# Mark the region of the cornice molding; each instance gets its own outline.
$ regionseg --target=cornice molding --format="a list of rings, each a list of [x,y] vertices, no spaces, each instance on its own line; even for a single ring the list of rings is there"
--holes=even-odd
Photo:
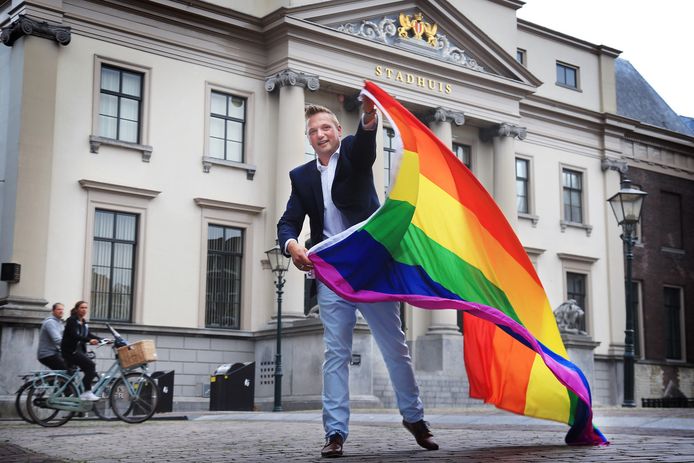
[[[597,54],[604,54],[616,58],[622,53],[622,51],[605,45],[598,45],[548,28],[522,19],[517,19],[517,27],[519,31],[530,33],[541,37],[550,39],[579,48],[585,49]]]
[[[34,36],[53,40],[59,44],[65,46],[69,44],[71,40],[71,27],[51,24],[45,21],[40,22],[24,15],[19,15],[17,20],[10,25],[2,29],[0,33],[0,39],[6,46],[11,47],[20,38],[26,36]]]
[[[562,260],[583,262],[591,264],[598,261],[600,258],[595,257],[565,253],[557,253],[558,258]]]
[[[202,208],[212,208],[216,209],[240,211],[255,214],[259,214],[266,208],[264,207],[223,201],[206,198],[196,197],[194,200],[195,204]]]
[[[141,188],[102,182],[86,179],[82,179],[78,181],[81,187],[86,190],[129,195],[149,200],[153,199],[159,195],[161,191],[145,189]]]
[[[265,85],[266,92],[273,92],[277,87],[292,86],[299,86],[305,88],[311,91],[317,91],[320,87],[319,77],[317,75],[309,74],[289,69],[285,69],[270,77],[266,78]]]
[[[490,0],[494,3],[516,10],[520,9],[525,3],[525,1],[517,0]]]
[[[508,137],[517,138],[520,140],[524,140],[527,135],[527,128],[504,122],[502,123],[480,129],[479,134],[480,139],[484,142],[488,142],[497,137]]]
[[[534,256],[538,256],[546,252],[546,250],[541,248],[529,247],[524,247],[525,250],[527,254]]]

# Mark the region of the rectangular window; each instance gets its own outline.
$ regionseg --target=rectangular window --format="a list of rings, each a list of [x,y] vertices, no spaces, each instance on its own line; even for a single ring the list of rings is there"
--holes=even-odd
[[[587,294],[586,287],[586,275],[578,273],[568,272],[566,273],[567,295],[567,300],[571,299],[575,300],[577,304],[584,311],[584,315],[580,323],[579,328],[584,331],[586,331],[586,315],[587,311],[586,304],[586,298]]]
[[[246,117],[246,99],[236,96],[215,91],[211,91],[210,101],[209,140],[209,156],[213,158],[237,162],[244,162],[244,144]]]
[[[395,154],[395,133],[393,129],[385,127],[383,130],[383,138],[384,160],[384,180],[386,194],[390,187],[390,181],[393,158]]]
[[[674,360],[684,360],[682,347],[683,343],[682,328],[683,324],[682,315],[682,292],[681,288],[671,287],[664,287],[663,292],[664,306],[666,318],[666,326],[667,358]]]
[[[242,276],[243,241],[243,230],[235,228],[215,225],[208,225],[208,244],[207,259],[205,315],[205,325],[209,328],[222,328],[239,329],[240,322]]]
[[[526,65],[526,50],[519,48],[518,47],[516,54],[516,60],[520,63],[524,65]]]
[[[582,173],[580,172],[567,169],[562,169],[563,193],[563,213],[565,222],[578,223],[583,223],[583,207],[582,203],[583,187]]]
[[[662,241],[661,246],[674,249],[683,249],[683,238],[682,219],[683,215],[682,208],[682,199],[680,194],[661,191],[662,202],[662,206],[658,212],[661,231]]]
[[[138,216],[134,214],[104,210],[95,210],[93,237],[91,296],[91,311],[93,319],[100,320],[130,322],[132,317],[134,276],[137,239]]]
[[[578,89],[578,68],[570,65],[564,64],[557,62],[556,65],[556,81],[557,85],[559,85],[575,89]]]
[[[516,185],[517,207],[517,212],[528,214],[530,213],[529,194],[529,161],[526,159],[516,158]]]
[[[472,148],[468,145],[453,143],[453,151],[457,158],[462,161],[465,166],[472,171],[471,158],[471,154]]]
[[[100,136],[116,140],[133,143],[140,143],[141,137],[142,99],[144,74],[111,66],[102,65],[101,69],[98,123]]]

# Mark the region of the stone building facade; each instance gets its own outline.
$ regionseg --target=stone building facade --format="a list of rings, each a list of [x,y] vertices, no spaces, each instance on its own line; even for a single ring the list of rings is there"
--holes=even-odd
[[[618,109],[618,51],[517,19],[520,0],[344,1],[209,1],[7,0],[0,3],[0,168],[0,260],[9,270],[0,287],[0,395],[11,395],[18,385],[17,374],[38,367],[34,358],[39,324],[52,302],[90,301],[92,329],[103,332],[108,321],[132,340],[155,339],[159,354],[154,370],[175,370],[175,397],[179,407],[205,406],[210,376],[221,363],[256,362],[255,407],[269,408],[273,394],[276,301],[273,280],[264,252],[275,243],[275,225],[289,194],[288,171],[311,157],[304,134],[303,109],[307,103],[325,104],[337,113],[346,134],[356,130],[359,116],[354,100],[365,78],[378,83],[424,121],[466,164],[494,197],[528,251],[554,307],[578,297],[585,313],[582,338],[566,337],[567,346],[582,358],[598,403],[619,404],[625,308],[622,242],[605,200],[619,189],[620,171],[631,170],[677,177],[688,192],[694,179],[694,134],[671,127],[658,128]],[[469,405],[457,313],[403,307],[403,320],[427,407]],[[290,269],[283,299],[283,393],[286,408],[316,406],[320,403],[321,327],[318,319],[305,315],[304,275]],[[359,404],[393,406],[386,372],[364,322],[359,322],[355,335],[352,395]],[[390,127],[379,126],[379,155],[374,169],[378,190],[385,194],[389,180]],[[398,33],[400,16],[427,22],[431,34]],[[692,323],[686,308],[693,283],[691,273],[681,275],[683,326]],[[668,148],[658,159],[644,161],[635,142]],[[692,372],[686,356],[673,366],[682,379]],[[652,378],[639,375],[637,393],[644,396],[659,392],[643,385]],[[637,276],[644,282],[652,270],[645,261]],[[683,330],[683,352],[692,354],[691,341]],[[679,381],[680,390],[692,396],[691,382]],[[646,349],[661,349],[646,337]],[[111,353],[99,352],[101,366]]]

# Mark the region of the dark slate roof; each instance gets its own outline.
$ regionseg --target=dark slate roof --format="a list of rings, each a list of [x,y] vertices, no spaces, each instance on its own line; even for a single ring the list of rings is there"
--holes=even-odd
[[[618,58],[615,62],[617,97],[617,114],[652,125],[688,135],[694,136],[694,120],[678,116],[632,65],[628,60]]]
[[[691,132],[694,133],[694,118],[690,117],[682,116],[680,116],[680,118],[684,124],[688,126]]]

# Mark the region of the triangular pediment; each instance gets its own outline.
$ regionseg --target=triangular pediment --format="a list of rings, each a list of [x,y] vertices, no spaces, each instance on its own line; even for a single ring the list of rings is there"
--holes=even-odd
[[[541,82],[471,21],[456,7],[446,0],[403,2],[380,2],[362,1],[358,2],[328,1],[305,7],[291,15],[357,38],[395,48],[417,57],[443,62],[488,75],[498,76],[518,82],[538,86]]]
[[[330,25],[338,31],[382,43],[424,56],[452,63],[460,66],[479,71],[485,71],[485,69],[470,52],[466,51],[463,45],[452,39],[446,34],[439,31],[437,23],[429,21],[419,9],[413,9],[409,11],[400,11],[396,14],[364,19],[358,22],[351,22]]]

